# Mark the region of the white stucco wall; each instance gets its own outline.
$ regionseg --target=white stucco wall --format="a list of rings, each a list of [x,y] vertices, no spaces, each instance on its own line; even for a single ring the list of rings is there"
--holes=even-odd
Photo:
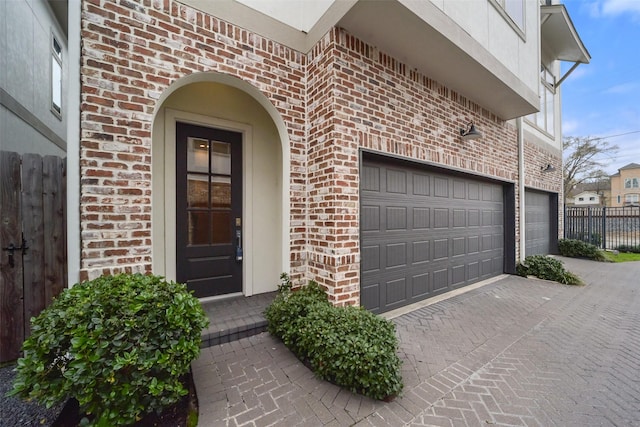
[[[65,98],[67,69],[67,44],[62,31],[47,3],[43,0],[13,0],[0,2],[0,68],[0,87],[22,107],[38,119],[44,127],[57,136],[60,141],[66,141],[66,133],[65,110],[67,102]],[[5,105],[0,111],[0,141],[2,150],[16,151],[20,153],[35,152],[46,154],[64,155],[64,149],[50,141],[42,132],[38,132],[31,123],[18,116]],[[51,111],[51,55],[52,33],[62,47],[63,82],[62,119]]]
[[[289,0],[236,0],[247,6],[301,31],[308,32],[336,0],[315,0],[311,1]]]
[[[435,5],[484,47],[501,63],[517,76],[532,90],[537,91],[539,75],[538,73],[540,61],[539,44],[539,6],[537,1],[525,1],[525,13],[524,38],[519,34],[508,21],[489,0],[480,1],[474,0],[461,0],[457,1],[441,0],[429,0]]]

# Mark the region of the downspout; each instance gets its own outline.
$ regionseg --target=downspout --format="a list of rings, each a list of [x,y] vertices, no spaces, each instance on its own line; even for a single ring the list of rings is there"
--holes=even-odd
[[[523,120],[521,116],[516,119],[518,148],[518,193],[519,207],[518,211],[519,223],[519,234],[520,238],[519,245],[519,253],[516,259],[517,263],[524,259],[526,245],[525,238],[525,195],[524,146],[524,141]]]
[[[66,160],[67,164],[67,214],[67,282],[68,288],[80,281],[81,255],[80,202],[80,90],[81,75],[80,71],[81,41],[81,12],[82,6],[80,0],[68,0],[68,37],[67,44],[68,48],[67,103],[67,156]]]

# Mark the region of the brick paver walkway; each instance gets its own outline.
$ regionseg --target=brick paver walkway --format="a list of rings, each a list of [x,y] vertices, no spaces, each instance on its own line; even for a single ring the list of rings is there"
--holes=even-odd
[[[563,258],[570,270],[576,272],[590,284],[585,287],[570,287],[539,280],[510,277],[394,319],[400,339],[405,391],[392,403],[379,402],[350,393],[317,379],[279,342],[266,333],[231,343],[203,350],[194,368],[201,413],[200,426],[238,425],[379,426],[473,426],[488,425],[551,426],[640,426],[640,263],[606,264]]]

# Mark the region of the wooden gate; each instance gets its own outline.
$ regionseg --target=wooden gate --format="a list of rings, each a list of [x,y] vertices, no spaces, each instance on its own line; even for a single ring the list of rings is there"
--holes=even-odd
[[[30,332],[30,318],[37,315],[66,287],[67,279],[66,240],[66,183],[65,160],[58,157],[29,154],[20,155],[16,153],[1,151],[0,156],[0,260],[0,363],[20,357],[21,345]]]

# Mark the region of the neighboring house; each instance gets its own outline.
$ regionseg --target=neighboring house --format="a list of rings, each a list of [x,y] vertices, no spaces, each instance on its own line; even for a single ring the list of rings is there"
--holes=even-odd
[[[562,189],[562,142],[559,86],[568,75],[560,73],[560,61],[588,63],[590,59],[563,5],[524,0],[428,1],[386,0],[260,1],[256,0],[194,1],[69,0],[69,63],[80,63],[79,69],[70,69],[69,108],[80,116],[69,116],[69,226],[70,282],[121,272],[151,272],[187,283],[200,299],[275,291],[280,272],[287,271],[297,283],[314,278],[327,288],[330,298],[338,304],[360,304],[378,313],[513,270],[524,254],[552,252],[557,242]]]
[[[67,87],[67,51],[66,22],[60,22],[51,6],[62,2],[16,0],[0,2],[0,99],[0,150],[17,152],[21,154],[32,153],[65,157],[67,148],[67,133],[66,110],[68,102],[65,91]]]
[[[594,192],[590,191],[584,191],[574,196],[574,206],[600,206],[601,201],[600,200],[600,195]]]
[[[611,202],[610,206],[617,207],[635,205],[635,206],[640,205],[640,164],[635,163],[631,163],[619,169],[618,172],[610,177],[611,185]]]
[[[611,183],[609,179],[605,179],[591,182],[585,182],[578,184],[571,189],[568,194],[567,199],[565,202],[567,206],[610,206],[611,194]]]

